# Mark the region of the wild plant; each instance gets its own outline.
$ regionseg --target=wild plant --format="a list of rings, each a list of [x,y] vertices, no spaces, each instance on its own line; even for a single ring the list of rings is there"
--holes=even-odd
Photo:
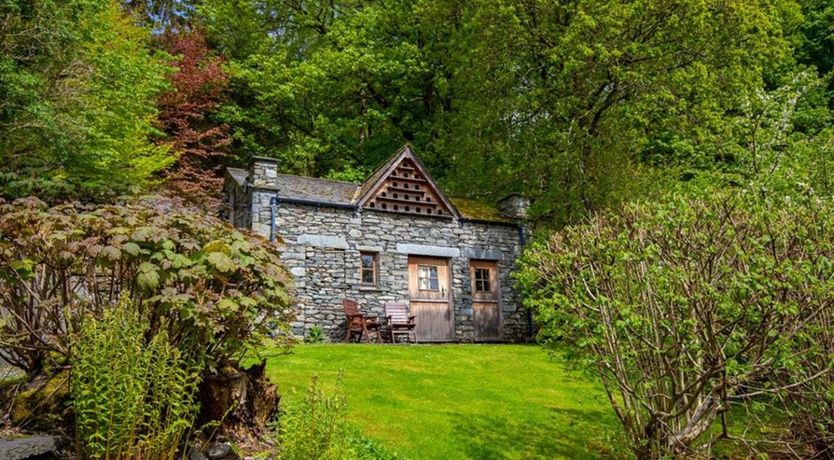
[[[304,399],[281,414],[279,422],[279,440],[280,444],[279,459],[284,460],[333,460],[351,458],[350,449],[347,443],[348,435],[346,428],[347,398],[340,389],[341,375],[335,393],[329,394],[321,389],[318,377],[314,375],[307,389]]]
[[[174,459],[186,431],[191,427],[198,410],[195,400],[201,366],[196,363],[185,360],[178,349],[172,346],[165,329],[149,336],[149,322],[141,317],[130,301],[122,301],[118,308],[106,310],[102,318],[87,317],[83,320],[79,332],[72,341],[70,392],[76,419],[76,442],[78,455],[82,458],[111,459]]]

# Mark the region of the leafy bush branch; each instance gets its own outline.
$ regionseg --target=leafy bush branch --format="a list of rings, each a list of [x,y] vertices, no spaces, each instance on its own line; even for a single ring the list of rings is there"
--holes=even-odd
[[[830,314],[834,301],[834,208],[826,201],[763,200],[739,193],[689,199],[675,196],[665,201],[627,205],[622,212],[599,215],[583,226],[569,227],[527,252],[519,278],[527,293],[527,305],[536,310],[544,341],[569,344],[575,358],[597,372],[602,379],[612,405],[638,458],[659,458],[709,446],[719,439],[732,438],[729,407],[752,399],[790,395],[831,377],[831,366],[818,361],[821,355],[817,333],[830,334]],[[793,405],[799,413],[811,409]],[[718,432],[707,432],[717,422]]]
[[[69,354],[68,338],[80,329],[82,318],[89,314],[100,316],[125,296],[133,298],[135,309],[149,322],[148,337],[163,333],[190,360],[201,355],[211,357],[206,365],[213,369],[220,362],[241,356],[247,346],[255,345],[265,336],[288,331],[292,312],[287,291],[290,278],[273,246],[267,241],[240,233],[224,222],[170,198],[152,196],[132,200],[123,204],[90,208],[73,203],[49,208],[34,197],[0,205],[0,357],[32,375],[42,372],[50,359],[65,359]]]

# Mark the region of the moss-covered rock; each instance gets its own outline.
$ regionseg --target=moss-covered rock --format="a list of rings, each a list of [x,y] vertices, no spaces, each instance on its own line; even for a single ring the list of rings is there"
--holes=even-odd
[[[69,370],[60,370],[49,376],[43,376],[37,377],[28,382],[7,387],[5,391],[11,422],[14,426],[24,427],[28,430],[33,430],[49,432],[60,431],[67,427],[71,414],[69,403]]]

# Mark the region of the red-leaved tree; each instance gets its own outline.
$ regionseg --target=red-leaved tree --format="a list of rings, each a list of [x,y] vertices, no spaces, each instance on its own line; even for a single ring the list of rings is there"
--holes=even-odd
[[[165,142],[171,144],[173,152],[178,155],[178,160],[167,172],[168,186],[188,198],[214,209],[219,206],[222,183],[222,169],[230,142],[229,127],[225,124],[213,122],[211,115],[217,108],[229,83],[229,76],[222,67],[223,58],[213,53],[206,41],[204,34],[199,31],[165,32],[159,39],[163,48],[174,57],[170,64],[178,70],[170,76],[172,88],[159,99],[160,112],[159,121],[160,128],[167,134]]]

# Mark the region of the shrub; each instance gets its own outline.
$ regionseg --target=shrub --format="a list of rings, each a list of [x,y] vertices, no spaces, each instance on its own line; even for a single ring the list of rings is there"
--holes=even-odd
[[[79,456],[83,458],[129,458],[174,459],[182,437],[191,426],[199,406],[194,402],[201,366],[185,359],[180,351],[171,345],[166,329],[148,336],[150,323],[138,315],[128,302],[123,302],[119,308],[106,311],[101,321],[89,316],[83,319],[78,333],[72,341],[70,394],[76,417],[75,432]]]
[[[787,399],[790,403],[786,416],[790,421],[791,440],[795,450],[803,448],[808,449],[808,458],[834,458],[834,372],[830,371],[834,368],[834,308],[826,308],[796,339],[794,345],[797,355],[796,362],[792,372],[786,372],[779,376],[780,383],[789,388]]]
[[[303,400],[282,414],[279,419],[280,423],[279,439],[281,460],[333,460],[354,458],[347,443],[346,419],[347,409],[347,399],[339,389],[332,395],[326,394],[319,386],[318,377],[313,377]]]
[[[830,372],[830,367],[817,374],[801,361],[806,352],[813,352],[812,343],[799,340],[834,302],[834,206],[814,199],[802,204],[786,200],[764,200],[739,193],[697,198],[671,197],[666,201],[630,204],[621,211],[597,216],[585,225],[570,227],[526,251],[518,277],[525,291],[526,304],[536,311],[543,341],[568,343],[571,357],[599,374],[636,457],[653,458],[679,454],[730,436],[730,404],[787,394],[790,381],[805,384]],[[717,418],[720,429],[707,432]]]
[[[69,352],[67,340],[87,314],[99,315],[116,304],[123,294],[132,298],[139,314],[148,321],[150,337],[166,331],[170,343],[180,349],[187,361],[206,354],[209,370],[220,362],[241,356],[247,346],[256,345],[266,335],[287,336],[292,313],[286,288],[290,278],[272,244],[262,239],[239,232],[223,221],[206,215],[202,210],[185,207],[180,200],[158,196],[131,199],[123,204],[91,208],[72,203],[49,208],[33,197],[0,206],[0,356],[33,375],[43,371],[48,359],[66,359]]]
[[[325,335],[323,329],[318,325],[314,325],[307,331],[307,335],[304,339],[305,342],[313,344],[316,343],[321,343],[325,341]]]

